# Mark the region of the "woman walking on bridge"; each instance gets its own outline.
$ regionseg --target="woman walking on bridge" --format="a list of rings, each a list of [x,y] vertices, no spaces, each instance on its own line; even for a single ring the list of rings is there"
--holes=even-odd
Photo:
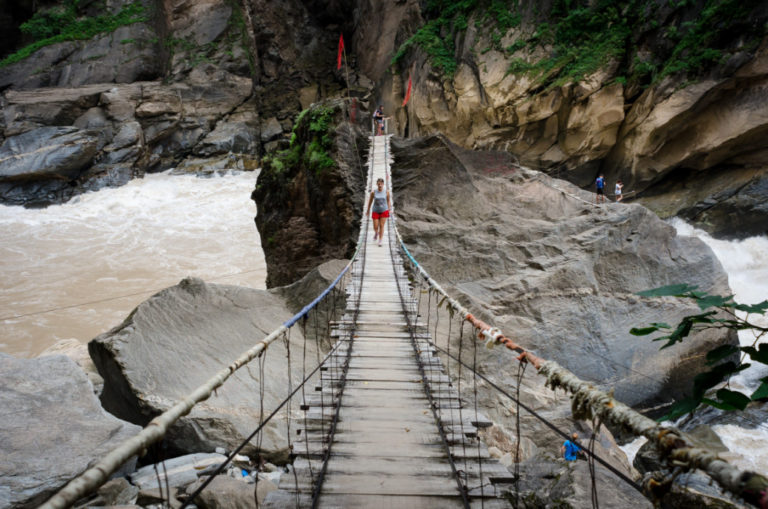
[[[384,179],[380,177],[377,181],[377,189],[372,191],[369,198],[366,215],[373,209],[372,217],[374,229],[374,241],[378,239],[378,245],[382,247],[382,240],[386,218],[389,217],[389,210],[391,207],[391,200],[389,191],[384,189]]]

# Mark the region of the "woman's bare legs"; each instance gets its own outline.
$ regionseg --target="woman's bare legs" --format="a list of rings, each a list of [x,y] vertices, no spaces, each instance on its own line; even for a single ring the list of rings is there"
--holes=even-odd
[[[382,219],[373,219],[373,223],[374,235],[373,241],[380,237],[379,236],[379,224],[381,220]]]
[[[384,226],[386,222],[386,217],[383,217],[379,219],[378,226],[378,234],[379,244],[380,246],[382,242]]]

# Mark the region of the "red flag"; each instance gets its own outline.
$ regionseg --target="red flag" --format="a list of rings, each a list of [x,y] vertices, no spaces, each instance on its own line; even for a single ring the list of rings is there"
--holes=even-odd
[[[412,85],[412,81],[410,75],[409,78],[407,89],[404,100],[402,104],[403,108],[406,105],[409,100],[411,92]]]
[[[337,66],[337,70],[341,68],[342,64],[342,55],[344,48],[343,34],[340,34],[339,42],[338,45]]]

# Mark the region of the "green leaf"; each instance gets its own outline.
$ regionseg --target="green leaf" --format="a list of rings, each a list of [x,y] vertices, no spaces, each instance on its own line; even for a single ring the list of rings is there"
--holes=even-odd
[[[752,360],[758,362],[765,364],[768,364],[768,344],[763,343],[758,346],[759,350],[752,347],[742,347],[741,350],[749,355]]]
[[[681,297],[685,294],[694,291],[698,286],[691,286],[687,284],[676,284],[674,285],[669,285],[656,288],[639,292],[636,295],[644,297],[652,297],[675,296]]]
[[[737,304],[733,305],[735,309],[749,313],[765,313],[768,309],[768,300],[767,300],[760,303],[752,305],[741,304]]]
[[[751,401],[751,399],[743,393],[726,389],[721,389],[717,391],[716,395],[721,402],[732,406],[740,410],[744,410]]]
[[[649,327],[641,328],[634,328],[630,329],[630,334],[637,336],[642,336],[650,334],[658,330],[660,328],[653,326]]]
[[[728,404],[717,401],[707,398],[703,398],[701,402],[704,404],[726,411],[730,411],[739,410],[738,408]]]
[[[674,403],[667,414],[657,419],[658,423],[667,420],[674,420],[684,415],[693,412],[699,405],[702,399],[698,398],[693,398],[689,397]]]
[[[751,400],[758,400],[768,398],[768,377],[766,377],[758,388],[759,389],[755,390],[751,396]]]
[[[707,365],[711,365],[716,363],[723,359],[732,355],[735,353],[739,352],[739,348],[733,345],[722,345],[710,351],[706,354]]]
[[[704,310],[710,307],[718,307],[733,306],[732,296],[706,295],[697,299],[697,303],[700,309]]]

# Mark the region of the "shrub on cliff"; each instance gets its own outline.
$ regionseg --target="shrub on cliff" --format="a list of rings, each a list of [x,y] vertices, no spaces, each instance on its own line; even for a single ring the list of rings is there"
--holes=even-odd
[[[559,85],[580,79],[612,63],[619,63],[614,75],[617,80],[643,86],[656,82],[668,75],[678,73],[694,78],[724,65],[731,53],[754,51],[765,36],[768,10],[762,0],[708,0],[701,2],[686,0],[556,0],[548,6],[535,2],[506,2],[499,0],[428,0],[423,12],[426,23],[399,47],[392,61],[395,66],[415,48],[423,50],[434,68],[450,78],[456,70],[458,54],[457,48],[472,20],[480,33],[487,34],[476,41],[486,41],[488,46],[471,48],[482,53],[494,49],[502,52],[510,59],[509,73],[533,75],[542,85]],[[502,41],[515,27],[520,27],[512,44],[503,48]]]
[[[296,119],[288,148],[265,157],[262,163],[262,173],[282,174],[287,168],[291,168],[300,164],[317,173],[337,165],[329,153],[333,146],[334,117],[340,108],[333,106],[320,105],[311,107],[301,112]]]
[[[76,40],[87,40],[99,34],[113,31],[120,27],[147,20],[145,9],[139,1],[126,4],[117,14],[105,14],[93,17],[79,16],[78,9],[78,0],[70,0],[62,7],[39,11],[29,20],[20,26],[21,31],[35,41],[0,61],[0,68],[20,61],[26,58],[36,51],[46,46],[61,42]]]

